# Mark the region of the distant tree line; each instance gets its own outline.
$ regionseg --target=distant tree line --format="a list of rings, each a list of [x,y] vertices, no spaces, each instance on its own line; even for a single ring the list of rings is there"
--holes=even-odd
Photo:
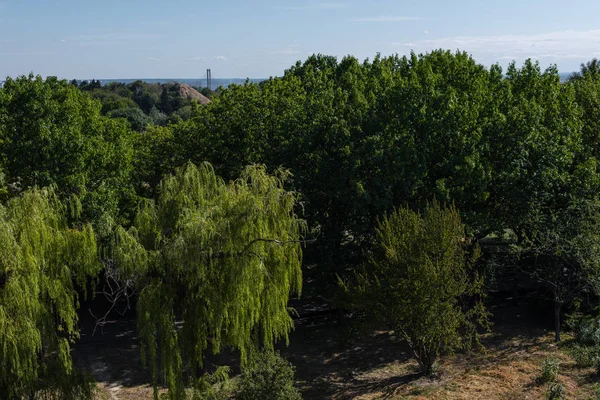
[[[70,84],[90,94],[91,98],[99,100],[102,105],[102,114],[115,118],[123,118],[129,121],[133,129],[139,131],[145,130],[149,125],[164,126],[170,123],[176,123],[189,118],[192,113],[192,109],[196,102],[181,95],[180,90],[181,84],[177,83],[162,84],[158,83],[149,83],[139,80],[128,84],[117,82],[111,82],[103,86],[99,80],[86,81],[71,80]],[[198,88],[193,89],[210,100],[216,93],[208,88]]]

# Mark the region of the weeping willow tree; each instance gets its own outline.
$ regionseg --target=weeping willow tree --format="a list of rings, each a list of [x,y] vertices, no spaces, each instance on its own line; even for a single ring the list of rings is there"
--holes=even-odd
[[[91,278],[98,273],[100,266],[97,260],[97,251],[94,233],[89,225],[76,230],[68,228],[64,214],[65,210],[56,197],[52,189],[33,189],[12,200],[5,206],[0,205],[0,399],[44,397],[55,399],[75,399],[91,397],[93,387],[74,366],[70,354],[70,345],[78,336],[77,326],[78,288],[85,288]]]
[[[127,230],[117,229],[114,259],[121,276],[135,276],[138,283],[138,326],[144,360],[151,366],[155,389],[160,378],[167,382],[171,398],[185,398],[185,386],[197,387],[202,374],[203,363],[207,350],[217,353],[226,346],[240,351],[242,364],[256,346],[272,348],[274,342],[287,337],[294,324],[287,308],[288,296],[301,291],[301,239],[306,226],[293,212],[298,197],[282,187],[290,174],[282,169],[274,175],[267,174],[263,166],[247,166],[238,180],[228,183],[217,177],[209,163],[199,167],[189,164],[159,183],[157,201],[148,201],[142,204],[135,220],[135,226]],[[180,317],[183,322],[181,329],[176,322]]]

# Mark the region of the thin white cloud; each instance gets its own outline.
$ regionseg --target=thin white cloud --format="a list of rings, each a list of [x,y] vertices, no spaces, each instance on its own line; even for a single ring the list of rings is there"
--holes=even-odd
[[[338,2],[319,2],[317,3],[307,4],[295,6],[287,6],[279,7],[277,8],[288,10],[309,10],[313,9],[324,10],[339,9],[344,8],[348,5],[346,3]]]
[[[271,54],[282,55],[293,55],[301,53],[299,52],[301,51],[291,48],[288,48],[284,49],[272,52]]]
[[[450,37],[415,41],[411,46],[415,51],[424,52],[440,48],[445,49],[466,51],[482,62],[495,62],[501,60],[513,60],[529,58],[544,59],[554,63],[560,60],[578,59],[585,60],[590,58],[597,52],[600,45],[600,30],[579,31],[573,30],[527,35],[464,36]],[[406,46],[405,42],[396,42],[394,46]]]
[[[228,59],[224,56],[216,56],[212,58],[215,60],[224,61],[225,61]]]
[[[152,57],[147,57],[148,60],[155,61],[161,61],[161,59],[160,58]]]
[[[399,22],[416,21],[420,21],[424,20],[424,18],[413,16],[377,16],[373,17],[363,17],[351,19],[351,22]]]
[[[38,56],[55,55],[59,53],[55,52],[39,51],[35,51],[33,52],[12,52],[0,53],[0,56]]]
[[[60,41],[61,43],[65,43],[68,41],[64,39],[61,39]]]
[[[200,56],[194,56],[196,57],[192,57],[188,60],[191,61],[204,61],[205,59],[204,57]]]
[[[346,7],[346,4],[344,3],[332,3],[325,2],[321,3],[318,3],[315,7],[315,8],[322,9],[337,9]]]

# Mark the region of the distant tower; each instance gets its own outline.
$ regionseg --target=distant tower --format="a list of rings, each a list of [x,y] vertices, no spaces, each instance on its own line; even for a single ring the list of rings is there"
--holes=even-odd
[[[212,89],[212,78],[211,69],[207,69],[207,86],[211,91]]]

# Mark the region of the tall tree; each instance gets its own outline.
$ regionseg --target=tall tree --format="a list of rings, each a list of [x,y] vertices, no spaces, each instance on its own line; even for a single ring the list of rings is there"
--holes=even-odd
[[[199,167],[189,164],[163,180],[159,187],[157,201],[147,201],[141,208],[131,230],[117,230],[114,259],[120,275],[136,277],[139,292],[138,323],[145,358],[152,370],[155,386],[159,376],[158,359],[170,390],[170,398],[184,398],[184,383],[194,385],[196,381],[184,382],[185,371],[201,371],[206,350],[210,349],[217,354],[224,346],[240,350],[242,361],[255,345],[271,348],[277,339],[286,337],[293,324],[286,305],[291,292],[299,293],[301,288],[301,241],[304,224],[294,213],[296,195],[282,188],[290,173],[282,170],[270,176],[261,165],[246,168],[238,180],[227,183],[217,177],[209,163]],[[174,324],[180,318],[184,319],[183,328],[179,331]]]
[[[78,336],[77,324],[78,292],[88,286],[89,280],[98,274],[100,265],[97,255],[95,236],[90,225],[86,225],[77,230],[68,228],[65,216],[66,211],[51,189],[33,189],[9,201],[6,207],[0,205],[0,397],[7,399],[30,398],[40,391],[48,393],[50,398],[78,399],[91,397],[91,384],[82,379],[71,361],[70,346]]]

